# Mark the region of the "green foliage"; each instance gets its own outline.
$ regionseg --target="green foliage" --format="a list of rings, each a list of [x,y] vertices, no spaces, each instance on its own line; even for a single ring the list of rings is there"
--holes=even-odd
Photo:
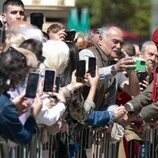
[[[91,18],[91,27],[97,27],[107,23],[113,23],[121,26],[144,37],[148,37],[149,35],[149,30],[151,18],[151,13],[150,8],[151,8],[149,0],[78,0],[77,2],[77,6],[80,7],[88,7],[90,12]]]

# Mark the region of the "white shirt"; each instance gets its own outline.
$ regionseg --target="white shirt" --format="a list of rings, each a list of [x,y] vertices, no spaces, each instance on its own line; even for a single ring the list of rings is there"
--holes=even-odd
[[[66,107],[64,103],[60,102],[58,103],[54,106],[51,107],[53,108],[49,108],[46,106],[49,101],[48,100],[50,99],[46,98],[43,103],[42,109],[41,110],[36,120],[38,124],[42,124],[50,126],[56,123],[59,119],[64,113],[66,109]]]

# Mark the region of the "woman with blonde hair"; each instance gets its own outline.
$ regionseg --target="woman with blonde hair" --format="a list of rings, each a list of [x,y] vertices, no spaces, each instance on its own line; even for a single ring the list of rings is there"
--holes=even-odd
[[[64,71],[64,70],[69,60],[69,49],[67,45],[62,41],[57,41],[49,40],[43,44],[43,55],[45,58],[44,62],[42,64],[41,62],[40,69],[41,73],[44,73],[46,69],[50,69],[55,71],[57,77],[58,76]],[[43,107],[39,115],[38,116],[37,120],[39,124],[43,124],[49,126],[51,126],[57,122],[63,114],[65,112],[66,108],[65,101],[66,103],[65,96],[63,96],[62,92],[59,93],[60,97],[61,98],[57,99],[57,102],[51,98],[44,99],[43,102]],[[55,127],[54,128],[55,130]]]

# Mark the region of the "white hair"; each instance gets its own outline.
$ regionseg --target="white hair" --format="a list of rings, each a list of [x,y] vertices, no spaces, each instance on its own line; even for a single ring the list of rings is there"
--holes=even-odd
[[[149,46],[153,46],[154,45],[156,47],[155,43],[152,41],[147,41],[145,42],[144,42],[141,48],[141,52],[146,52]]]
[[[25,27],[21,27],[19,30],[20,33],[24,35],[25,39],[33,39],[38,40],[42,42],[43,42],[44,37],[42,31],[36,27],[32,25],[29,25]]]
[[[29,24],[25,24],[23,25],[22,25],[18,27],[12,27],[8,28],[12,31],[15,31],[15,33],[18,33],[23,35],[26,40],[29,39],[33,39],[38,40],[42,42],[43,42],[44,38],[43,33],[40,29],[33,25]]]
[[[48,41],[43,44],[43,55],[45,58],[45,60],[43,64],[45,68],[49,68],[55,70],[56,72],[56,74],[61,74],[65,69],[67,65],[69,58],[69,48],[65,42],[61,41],[48,40]]]

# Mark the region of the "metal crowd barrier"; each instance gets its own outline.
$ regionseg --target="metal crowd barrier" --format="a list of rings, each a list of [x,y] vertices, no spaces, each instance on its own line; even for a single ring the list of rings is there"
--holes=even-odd
[[[20,146],[10,147],[8,145],[4,139],[0,139],[0,158],[63,158],[62,152],[61,150],[61,155],[57,154],[56,150],[54,149],[58,146],[55,143],[56,136],[54,136],[50,134],[48,138],[48,141],[43,141],[44,137],[42,133],[42,129],[41,128],[40,132],[33,136],[33,137],[30,143],[24,146]],[[79,138],[79,142],[78,142],[80,145],[79,150],[76,154],[75,158],[118,158],[118,153],[119,143],[111,143],[110,140],[110,135],[105,132],[107,131],[103,130],[95,130],[87,128],[80,131]],[[133,147],[132,143],[130,144],[129,145],[128,149],[129,157],[127,158],[158,158],[158,130],[154,129],[152,129],[145,132],[145,140],[141,147],[140,153],[138,155],[134,155],[133,152]],[[64,134],[60,136],[62,140],[63,138],[67,144],[67,149],[69,148],[68,145],[69,143],[66,135]]]

